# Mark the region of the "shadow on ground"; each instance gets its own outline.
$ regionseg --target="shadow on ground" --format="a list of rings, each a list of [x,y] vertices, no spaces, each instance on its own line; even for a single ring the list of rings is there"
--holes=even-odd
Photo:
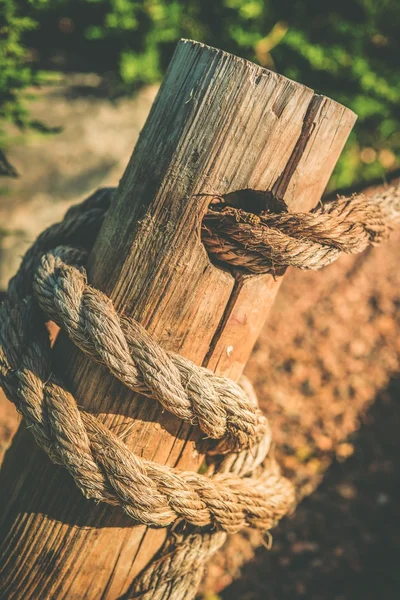
[[[322,484],[314,494],[303,501],[291,519],[287,519],[275,530],[272,550],[259,549],[253,561],[244,567],[241,578],[221,593],[223,600],[281,600],[303,598],[310,600],[366,600],[380,598],[391,600],[400,597],[400,479],[400,379],[394,379],[368,412],[361,428],[350,437],[356,449],[354,455],[343,463],[336,461],[328,471]]]

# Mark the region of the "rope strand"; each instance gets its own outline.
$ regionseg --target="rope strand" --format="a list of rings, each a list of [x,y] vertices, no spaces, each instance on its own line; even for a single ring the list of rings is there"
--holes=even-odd
[[[249,383],[243,380],[241,386],[160,347],[136,321],[117,314],[110,300],[104,294],[88,285],[84,264],[114,195],[114,190],[108,187],[68,211],[63,221],[42,233],[23,258],[19,272],[10,282],[7,299],[0,307],[0,382],[6,394],[23,415],[37,442],[55,463],[66,467],[85,497],[119,506],[136,521],[155,527],[166,527],[178,522],[181,533],[172,531],[158,556],[133,583],[129,598],[182,600],[193,598],[207,559],[222,545],[227,535],[249,525],[267,531],[294,505],[294,488],[281,474],[275,460],[270,455],[270,431]],[[343,252],[362,252],[369,244],[376,245],[386,238],[392,226],[400,221],[400,186],[395,186],[369,201],[360,196],[325,204],[308,214],[264,213],[258,217],[226,205],[219,199],[210,205],[202,226],[203,241],[213,260],[254,273],[274,272],[289,265],[305,269],[318,269],[332,262]],[[159,402],[167,410],[187,422],[198,425],[207,437],[209,468],[205,475],[173,469],[136,456],[120,439],[94,416],[80,409],[54,369],[49,338],[45,325],[46,318],[54,320],[80,349],[130,389]]]
[[[378,245],[388,237],[391,228],[400,222],[400,183],[369,199],[360,194],[349,198],[342,198],[322,204],[309,213],[283,213],[275,214],[266,211],[257,216],[227,205],[220,198],[216,198],[210,205],[202,225],[202,239],[211,258],[221,265],[238,268],[249,273],[275,273],[289,266],[305,269],[317,270],[330,264],[344,253],[356,254],[364,251],[368,245]]]

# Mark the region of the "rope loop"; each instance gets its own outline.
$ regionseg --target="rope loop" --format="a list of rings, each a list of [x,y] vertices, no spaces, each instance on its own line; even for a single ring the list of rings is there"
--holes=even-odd
[[[9,284],[7,299],[0,307],[0,383],[8,397],[22,414],[37,442],[55,463],[66,467],[85,497],[119,506],[134,520],[155,527],[175,526],[160,554],[133,584],[130,597],[179,600],[193,598],[206,561],[224,541],[227,534],[248,526],[267,531],[293,507],[295,498],[293,487],[282,475],[270,451],[271,437],[268,422],[259,409],[252,385],[243,377],[239,385],[174,353],[163,350],[138,322],[117,313],[110,299],[88,284],[84,265],[114,195],[114,189],[103,189],[68,211],[63,221],[44,231],[24,256],[19,271]],[[369,201],[359,196],[320,206],[310,214],[264,213],[256,217],[222,203],[212,203],[202,225],[203,241],[213,259],[252,272],[268,272],[291,265],[301,268],[319,268],[333,261],[343,252],[360,252],[369,244],[375,245],[385,239],[392,224],[400,220],[400,185]],[[129,450],[122,440],[93,415],[81,409],[56,372],[45,322],[52,319],[90,359],[101,365],[128,388],[151,399],[182,420],[199,427],[207,439],[208,470],[205,474],[181,471],[139,457]]]
[[[275,213],[264,211],[258,216],[228,205],[220,198],[216,197],[211,203],[202,225],[202,239],[212,260],[229,268],[236,268],[248,273],[279,273],[289,266],[307,270],[318,270],[332,263],[344,253],[356,254],[365,250],[368,245],[378,245],[388,237],[391,228],[400,222],[400,183],[368,199],[363,194],[323,203],[309,213],[291,213],[287,212]]]

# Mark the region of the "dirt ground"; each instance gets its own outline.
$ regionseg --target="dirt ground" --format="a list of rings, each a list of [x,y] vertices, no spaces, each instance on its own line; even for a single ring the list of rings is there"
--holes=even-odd
[[[209,567],[201,592],[204,599],[279,600],[298,598],[333,600],[394,599],[400,596],[400,575],[396,567],[400,557],[400,487],[399,483],[400,441],[399,365],[400,275],[397,259],[400,245],[400,233],[393,233],[389,242],[358,257],[346,257],[319,273],[288,272],[272,314],[259,340],[247,369],[247,374],[255,384],[262,406],[273,426],[276,455],[284,471],[296,484],[300,504],[293,516],[284,520],[273,532],[272,549],[258,548],[263,540],[256,534],[250,533],[233,536]],[[97,98],[90,100],[65,100],[65,90],[43,96],[36,107],[39,113],[53,110],[61,117],[69,114],[64,132],[51,140],[51,148],[41,140],[34,140],[14,150],[20,172],[27,173],[0,202],[0,218],[7,219],[9,233],[3,234],[1,259],[3,281],[10,276],[24,247],[44,225],[58,219],[72,199],[79,199],[97,185],[116,182],[128,157],[130,144],[107,151],[99,135],[95,117],[105,119],[109,136],[103,142],[110,145],[120,123],[132,112],[133,105],[112,106]],[[6,449],[17,423],[15,411],[0,393],[0,451]],[[138,100],[138,121],[132,120],[130,133],[136,137],[155,90],[150,90]],[[84,153],[92,151],[92,172],[97,174],[92,179],[79,170]],[[71,142],[79,138],[81,147],[71,151]],[[104,154],[109,156],[110,169],[105,169]],[[68,155],[66,172],[61,159]],[[96,160],[97,150],[103,158]]]
[[[336,460],[327,472],[321,485],[313,494],[303,501],[292,518],[284,521],[273,533],[273,544],[270,552],[263,548],[257,552],[255,558],[242,569],[241,576],[220,594],[224,600],[235,598],[243,600],[281,600],[299,598],[311,600],[355,600],[398,599],[400,590],[400,574],[398,570],[400,555],[400,446],[398,434],[400,423],[400,406],[398,402],[400,381],[393,379],[368,412],[360,429],[352,434],[349,439],[356,451],[347,461]]]

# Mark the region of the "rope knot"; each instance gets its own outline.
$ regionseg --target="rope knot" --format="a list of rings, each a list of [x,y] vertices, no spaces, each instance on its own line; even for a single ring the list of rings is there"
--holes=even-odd
[[[23,415],[36,440],[54,462],[67,468],[85,497],[119,506],[135,520],[158,528],[181,522],[189,535],[171,544],[170,537],[156,562],[143,572],[134,586],[133,593],[144,600],[159,598],[173,580],[179,587],[179,599],[191,597],[206,560],[223,542],[227,534],[249,525],[266,531],[291,509],[295,500],[293,486],[283,477],[270,451],[271,436],[267,421],[260,411],[251,385],[244,378],[239,385],[174,353],[163,350],[137,322],[117,313],[110,299],[88,284],[84,265],[113,196],[113,190],[102,190],[80,205],[69,210],[64,221],[43,232],[26,254],[17,275],[10,281],[7,300],[0,306],[0,381],[7,395]],[[324,205],[307,214],[265,213],[255,216],[225,205],[212,204],[204,220],[202,234],[209,253],[216,259],[255,273],[293,266],[317,269],[335,260],[341,252],[360,252],[369,244],[378,244],[387,236],[390,226],[400,219],[400,185],[369,202],[359,196]],[[208,467],[206,474],[184,472],[146,460],[132,453],[122,440],[93,415],[81,410],[59,376],[55,375],[50,342],[45,325],[47,318],[56,322],[80,349],[130,389],[154,400],[182,420],[199,426],[207,438]]]
[[[400,184],[369,199],[360,195],[321,204],[310,213],[292,213],[286,212],[274,213],[266,210],[258,215],[254,215],[243,210],[225,204],[222,199],[212,202],[202,224],[202,239],[212,259],[218,263],[237,268],[249,273],[279,273],[288,266],[317,270],[330,264],[339,257],[341,253],[360,253],[370,244],[377,245],[386,239],[393,224],[400,221]]]

